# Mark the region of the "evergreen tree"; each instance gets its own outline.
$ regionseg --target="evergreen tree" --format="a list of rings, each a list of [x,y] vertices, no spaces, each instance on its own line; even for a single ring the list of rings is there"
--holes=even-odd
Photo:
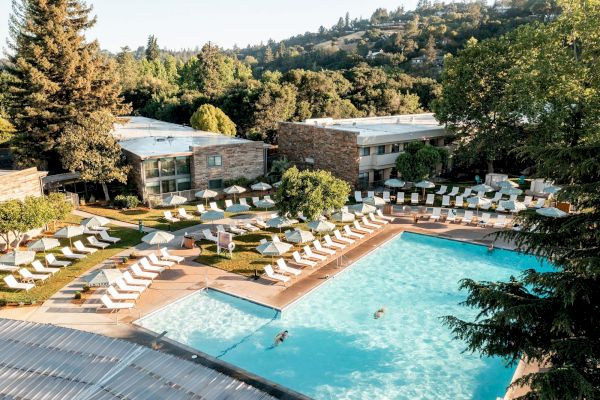
[[[151,61],[157,60],[160,56],[160,52],[158,44],[157,39],[154,35],[150,35],[148,38],[145,54],[146,60]]]
[[[346,29],[349,29],[350,27],[350,16],[349,12],[346,12],[345,16],[344,25]]]
[[[269,46],[268,45],[265,49],[263,58],[263,62],[264,64],[268,64],[272,62],[274,59],[273,53],[271,47]]]
[[[41,168],[56,171],[62,170],[57,143],[67,125],[98,111],[104,111],[115,114],[128,111],[119,98],[120,91],[115,65],[101,53],[97,42],[86,43],[84,32],[95,24],[95,18],[89,19],[90,9],[80,0],[13,0],[13,13],[10,19],[10,52],[7,70],[13,78],[8,84],[8,112],[15,129],[14,151],[17,163],[22,166],[36,165]]]

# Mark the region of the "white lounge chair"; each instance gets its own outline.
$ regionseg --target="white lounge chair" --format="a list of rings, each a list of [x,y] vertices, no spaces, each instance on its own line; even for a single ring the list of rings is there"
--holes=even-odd
[[[128,285],[139,286],[149,287],[150,286],[152,282],[151,280],[141,279],[134,278],[129,271],[125,271],[123,274],[123,278],[124,280]]]
[[[364,237],[364,235],[356,232],[352,231],[348,225],[346,225],[343,227],[344,231],[344,235],[348,237],[353,237],[359,239],[365,238]],[[335,231],[334,234],[335,236]]]
[[[274,203],[274,199],[273,201],[272,198],[269,196],[271,195],[265,195],[263,199],[265,201]]]
[[[274,280],[280,281],[284,283],[288,282],[291,279],[288,277],[274,272],[271,265],[265,265],[264,268],[266,275],[270,278]]]
[[[13,275],[8,275],[3,277],[3,279],[5,283],[10,289],[19,290],[25,290],[26,292],[34,288],[35,286],[34,284],[30,283],[19,283]]]
[[[321,242],[317,240],[315,240],[313,241],[313,245],[314,247],[316,252],[328,255],[332,255],[336,254],[336,250],[331,249],[323,247],[321,244]]]
[[[180,263],[184,261],[185,258],[182,256],[173,255],[169,253],[167,248],[164,247],[160,249],[160,256],[162,260],[172,261],[176,263]]]
[[[173,217],[171,211],[164,211],[164,219],[169,222],[171,223],[175,223],[181,221],[177,218]]]
[[[187,212],[185,208],[179,208],[178,211],[178,217],[182,219],[188,220],[192,220],[195,218],[191,215],[187,214]]]
[[[281,241],[278,235],[274,234],[272,236],[272,241],[275,242],[281,242]]]
[[[506,228],[507,224],[506,217],[505,215],[499,215],[493,225],[494,228]]]
[[[225,204],[225,208],[232,206],[233,204],[232,200],[228,199],[227,198],[224,202]]]
[[[435,208],[434,208],[431,215],[430,216],[430,220],[437,221],[441,218],[441,208],[437,207]]]
[[[362,220],[361,218],[362,225],[363,225],[368,228],[378,229],[382,227],[382,225],[372,223],[363,215]]]
[[[303,258],[307,258],[311,260],[323,261],[327,259],[327,257],[322,255],[313,253],[311,248],[307,245],[303,246],[304,256]]]
[[[493,198],[492,198],[489,200],[493,203],[496,203],[500,201],[501,200],[503,195],[502,194],[501,192],[496,192]]]
[[[72,263],[69,261],[57,260],[54,254],[49,253],[45,257],[47,264],[53,267],[65,267],[70,265]]]
[[[374,214],[369,212],[368,217],[370,221],[380,225],[385,225],[389,223],[389,220],[387,219],[382,219],[376,218]]]
[[[343,236],[341,232],[337,229],[333,231],[333,233],[335,238],[338,242],[342,242],[347,244],[350,245],[354,243],[356,241],[355,240],[348,238],[350,237]]]
[[[460,188],[455,186],[453,187],[452,188],[451,192],[448,193],[448,196],[456,196],[459,192]]]
[[[209,205],[211,210],[216,211],[222,212],[225,210],[223,210],[218,207],[216,202],[210,202]]]
[[[373,191],[368,191],[367,193],[367,197],[373,198],[374,196],[375,198],[375,192]]]
[[[356,230],[360,232],[364,232],[368,234],[370,234],[374,232],[374,230],[364,227],[361,226],[359,222],[355,220],[354,222],[353,220],[353,226],[354,230]]]
[[[22,280],[26,282],[30,282],[34,283],[37,280],[43,281],[47,280],[50,276],[51,275],[41,274],[34,274],[32,273],[28,270],[24,268],[20,268],[19,271],[19,275],[21,276]]]
[[[252,197],[251,200],[252,198],[252,202],[255,208],[256,207],[258,206],[256,205],[259,201],[260,203],[260,198],[258,197]]]
[[[106,247],[110,246],[110,243],[103,242],[98,240],[95,236],[88,236],[87,239],[88,242],[91,246],[96,247],[102,249],[106,248]]]
[[[465,198],[471,195],[472,193],[472,188],[465,188],[465,190],[463,194],[461,195]]]
[[[533,200],[533,196],[525,196],[523,203],[525,206],[526,207],[530,207],[531,204]]]
[[[382,193],[382,197],[383,199],[386,203],[390,203],[391,199],[390,201],[390,193],[389,191],[385,191]]]
[[[473,217],[473,211],[465,211],[465,213],[462,219],[462,222],[466,223],[464,224],[469,224],[473,222],[474,218]]]
[[[158,273],[150,272],[143,271],[140,266],[136,263],[133,264],[129,266],[130,271],[131,270],[132,274],[135,278],[152,280],[158,277]]]
[[[396,196],[396,203],[399,204],[404,204],[405,200],[405,193],[403,192],[398,192]]]
[[[478,221],[478,225],[481,226],[487,226],[491,221],[491,214],[489,213],[483,213],[480,220]]]
[[[425,204],[428,205],[433,205],[435,199],[434,194],[427,194]]]
[[[363,201],[362,197],[362,193],[359,191],[355,191],[354,194],[354,196],[356,203],[362,203]]]
[[[76,250],[81,253],[92,254],[98,251],[97,250],[97,249],[89,247],[84,246],[82,242],[79,240],[73,243],[73,244]]]
[[[123,278],[119,277],[119,278],[115,279],[115,284],[117,287],[119,291],[126,292],[142,293],[146,288],[146,286],[135,285],[131,285],[127,284]]]
[[[69,259],[78,260],[84,259],[87,256],[84,254],[77,254],[73,253],[71,249],[68,247],[64,247],[60,249],[62,250],[61,251],[63,255],[63,256]]]
[[[242,205],[250,207],[251,206],[247,203],[247,199],[245,198],[239,198],[239,204]]]
[[[383,214],[381,210],[377,209],[376,212],[376,214],[378,218],[390,221],[393,221],[395,219],[394,217],[386,216]]]
[[[107,293],[111,299],[116,300],[135,300],[139,298],[140,294],[139,292],[135,292],[121,293],[117,291],[113,285],[107,287]]]
[[[346,245],[336,242],[333,241],[329,234],[325,234],[323,238],[325,242],[325,246],[336,249],[343,249],[347,246]]]
[[[448,195],[443,195],[442,199],[442,203],[441,206],[444,207],[450,207],[450,196]]]
[[[148,256],[149,261],[152,265],[160,267],[169,268],[176,264],[175,263],[174,261],[166,260],[159,260],[159,259],[155,253],[149,253]],[[143,264],[142,267],[144,266]]]
[[[460,207],[460,208],[464,207],[464,197],[461,195],[460,195],[456,197],[455,203],[455,207]]]
[[[216,243],[218,239],[217,236],[213,235],[211,231],[208,229],[204,229],[203,228],[202,233],[205,239]]]
[[[234,225],[229,225],[228,230],[229,228],[229,231],[237,235],[242,235],[246,233],[246,231]]]
[[[292,253],[292,256],[295,264],[311,267],[311,268],[317,265],[317,263],[313,261],[308,260],[301,257],[297,250]]]
[[[460,221],[460,217],[457,217],[457,215],[455,211],[451,209],[450,209],[446,218],[446,222],[450,223],[452,222],[456,222]]]
[[[20,267],[14,266],[12,266],[4,264],[0,264],[0,271],[13,272],[18,270],[19,268]]]
[[[120,241],[121,239],[119,238],[110,236],[108,232],[106,231],[101,231],[100,234],[100,238],[104,241],[112,243],[116,243]]]
[[[254,226],[255,224],[257,228],[258,227],[262,229],[267,229],[268,227],[268,226],[262,218],[256,218],[254,222]]]
[[[165,270],[165,267],[162,267],[157,265],[151,264],[148,258],[144,257],[138,261],[139,265],[144,272],[154,273],[159,274]]]
[[[445,185],[441,185],[439,190],[436,192],[434,193],[439,195],[443,195],[445,194],[447,190],[447,186]]]
[[[539,209],[544,207],[545,203],[545,199],[543,198],[538,198],[536,203],[534,204],[534,208]]]
[[[301,274],[302,270],[288,266],[284,259],[280,258],[276,261],[276,267],[280,272],[284,273],[288,273],[297,276]]]
[[[510,195],[509,197],[509,201],[517,202],[518,200],[518,195],[514,194],[515,195]]]
[[[419,203],[419,194],[415,192],[413,193],[411,193],[411,204],[415,205]]]
[[[485,192],[483,191],[478,191],[476,195],[476,196],[481,198],[485,198]]]
[[[260,230],[260,229],[253,225],[249,223],[245,223],[241,226],[245,229],[251,232],[261,231]]]
[[[134,308],[135,304],[130,302],[116,303],[111,300],[108,296],[108,295],[105,294],[101,296],[101,301],[106,309],[113,311],[116,310]]]
[[[196,205],[197,211],[197,213],[201,215],[207,212],[203,204],[198,204]]]
[[[43,264],[38,260],[34,260],[31,264],[32,267],[36,273],[49,274],[54,274],[60,271],[60,268],[50,268],[43,266]]]

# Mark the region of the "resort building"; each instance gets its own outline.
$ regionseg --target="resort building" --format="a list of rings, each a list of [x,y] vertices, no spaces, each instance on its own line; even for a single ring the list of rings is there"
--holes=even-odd
[[[113,135],[118,141],[132,169],[131,173],[140,195],[144,201],[176,193],[191,200],[195,191],[205,189],[217,190],[223,188],[225,181],[242,177],[253,179],[264,174],[266,166],[266,153],[269,146],[263,143],[204,131],[199,131],[189,127],[142,117],[131,117],[123,124],[115,124]]]
[[[46,176],[48,173],[44,171],[39,171],[34,167],[21,170],[4,170],[0,169],[0,202],[10,200],[22,200],[26,197],[31,196],[39,196],[43,195],[43,191],[42,178]]]
[[[345,180],[354,187],[364,189],[380,185],[391,176],[396,176],[395,165],[396,159],[408,143],[419,141],[427,142],[435,146],[446,146],[450,133],[436,121],[432,114],[414,114],[393,116],[334,120],[330,118],[310,119],[303,122],[283,122],[279,124],[278,133],[279,153],[286,157],[300,168],[329,170],[333,175]]]

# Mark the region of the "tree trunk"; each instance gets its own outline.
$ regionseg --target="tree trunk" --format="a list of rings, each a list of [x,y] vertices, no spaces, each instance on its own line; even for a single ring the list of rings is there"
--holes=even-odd
[[[110,201],[110,198],[107,186],[105,182],[102,182],[101,184],[102,186],[105,198],[105,201],[108,202]]]
[[[487,167],[488,173],[493,173],[494,171],[494,160],[490,160],[492,159],[488,160],[487,161]]]

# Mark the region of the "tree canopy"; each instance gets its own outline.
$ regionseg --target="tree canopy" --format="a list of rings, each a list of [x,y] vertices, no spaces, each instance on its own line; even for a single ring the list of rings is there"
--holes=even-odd
[[[216,107],[210,104],[204,104],[198,108],[198,109],[192,116],[190,120],[191,126],[195,129],[235,136],[236,132],[235,125],[223,111]]]
[[[396,158],[396,168],[404,180],[415,182],[430,177],[435,173],[437,167],[447,160],[447,153],[445,149],[439,148],[420,142],[414,142],[407,145],[403,152]]]

